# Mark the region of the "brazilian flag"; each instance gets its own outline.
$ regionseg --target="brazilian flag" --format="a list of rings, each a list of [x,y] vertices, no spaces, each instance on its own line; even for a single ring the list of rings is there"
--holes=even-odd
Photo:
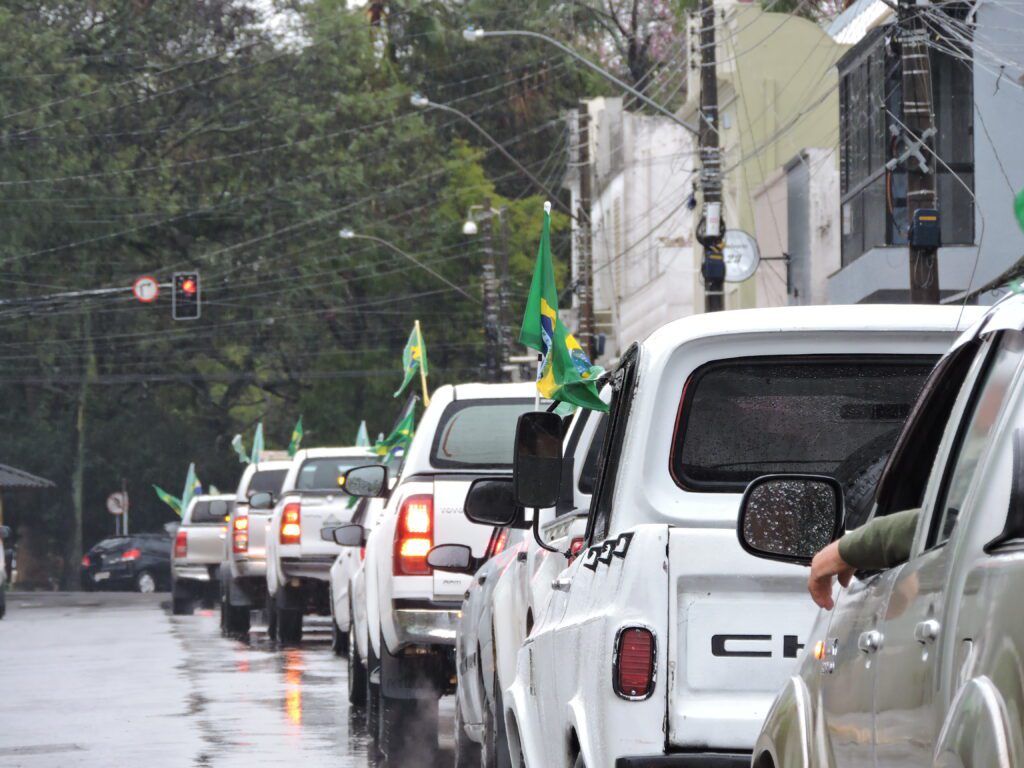
[[[603,369],[593,365],[580,345],[558,316],[558,297],[552,261],[550,241],[550,203],[545,203],[542,233],[533,277],[519,338],[520,343],[541,353],[542,360],[538,374],[537,387],[542,397],[597,411],[607,411],[609,406],[600,399],[597,390],[596,379]]]
[[[1017,196],[1015,202],[1015,213],[1021,228],[1024,229],[1024,189]]]
[[[425,345],[418,322],[411,332],[403,351],[402,359],[404,378],[402,384],[394,394],[397,399],[402,394],[418,374],[421,366],[425,377],[429,372]]]
[[[302,421],[302,416],[300,415],[296,424],[293,430],[288,448],[288,456],[293,458],[300,448],[304,433]]]
[[[411,398],[409,404],[403,417],[399,420],[390,434],[381,441],[378,441],[374,447],[375,452],[382,457],[383,463],[387,464],[409,448],[415,432],[415,399]]]
[[[169,506],[180,516],[182,515],[182,509],[181,500],[154,484],[153,487],[156,494],[160,500]]]

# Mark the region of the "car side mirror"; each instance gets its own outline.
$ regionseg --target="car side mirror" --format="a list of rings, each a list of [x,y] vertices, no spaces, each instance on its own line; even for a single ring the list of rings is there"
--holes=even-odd
[[[252,494],[249,499],[249,505],[251,509],[262,510],[272,509],[274,505],[274,496],[269,492],[259,492]]]
[[[808,565],[816,554],[841,534],[844,517],[844,497],[841,485],[831,477],[815,475],[768,475],[756,479],[749,484],[742,498],[737,528],[739,541],[744,550],[753,555],[763,558]]]
[[[513,480],[504,478],[479,478],[471,484],[464,503],[464,515],[473,523],[494,527],[528,528],[532,524],[525,517],[523,510],[515,501],[513,490]]]
[[[4,540],[10,537],[11,533],[11,528],[8,526],[0,526],[0,540]]]
[[[388,491],[388,474],[386,466],[378,464],[355,467],[347,471],[344,476],[343,489],[347,494],[360,498],[382,498],[386,496]]]
[[[328,542],[335,543],[334,533],[339,526],[328,526],[320,529],[321,540]]]
[[[336,528],[328,529],[332,534],[332,539],[336,544],[346,547],[363,547],[366,543],[366,532],[363,526],[356,524],[347,524]]]
[[[434,569],[439,570],[472,575],[482,565],[482,560],[473,556],[471,548],[461,544],[444,544],[433,547],[428,553],[426,560],[427,564]]]
[[[529,412],[521,415],[517,425],[513,471],[514,497],[517,504],[522,507],[537,508],[554,507],[558,502],[561,483],[563,420],[554,413],[542,412]]]

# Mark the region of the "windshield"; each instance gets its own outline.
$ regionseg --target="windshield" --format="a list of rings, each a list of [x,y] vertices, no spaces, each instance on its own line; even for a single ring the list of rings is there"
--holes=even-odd
[[[844,483],[882,462],[891,448],[935,361],[931,357],[889,359],[876,357],[853,358],[741,359],[711,363],[696,371],[685,386],[677,424],[671,466],[676,483],[687,490],[740,492],[757,476],[775,473],[814,473],[832,475]]]
[[[246,497],[251,497],[254,493],[261,492],[269,492],[276,496],[280,494],[281,487],[287,474],[288,469],[277,469],[273,470],[258,470],[253,474],[246,492]]]
[[[443,413],[432,444],[431,457],[432,465],[439,468],[472,468],[511,469],[513,460],[515,433],[519,415],[534,410],[535,405],[532,399],[479,399],[452,402]]]
[[[371,458],[361,457],[309,458],[301,466],[296,484],[298,490],[337,491],[341,489],[343,476],[348,469],[374,463]]]

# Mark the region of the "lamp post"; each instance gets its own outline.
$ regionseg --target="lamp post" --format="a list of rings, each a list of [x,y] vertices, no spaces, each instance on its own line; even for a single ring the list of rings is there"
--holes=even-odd
[[[392,250],[441,281],[475,303],[481,303],[480,299],[474,296],[410,254],[406,252],[390,241],[375,236],[357,233],[349,228],[343,228],[338,232],[340,239],[362,239],[378,243]]]
[[[485,198],[482,205],[473,205],[468,208],[466,220],[462,229],[464,235],[471,236],[482,235],[483,262],[482,267],[483,321],[486,343],[486,358],[485,367],[492,381],[505,381],[509,353],[505,323],[507,315],[507,296],[506,289],[508,274],[507,232],[503,215],[506,208],[494,209],[489,199]],[[500,269],[496,268],[492,241],[494,217],[502,223],[502,240]],[[484,223],[482,233],[477,222]]]
[[[463,38],[469,42],[475,42],[487,37],[527,37],[541,40],[554,46],[637,99],[695,135],[699,132],[696,127],[687,123],[675,115],[672,111],[652,100],[639,91],[588,59],[577,53],[569,47],[557,40],[541,33],[523,30],[500,30],[490,31],[472,26],[463,31]]]

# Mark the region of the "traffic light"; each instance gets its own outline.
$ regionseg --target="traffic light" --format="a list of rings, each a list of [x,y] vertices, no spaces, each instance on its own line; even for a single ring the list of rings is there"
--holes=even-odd
[[[172,315],[175,320],[194,320],[199,318],[201,311],[199,271],[175,272],[173,278],[172,303]]]

